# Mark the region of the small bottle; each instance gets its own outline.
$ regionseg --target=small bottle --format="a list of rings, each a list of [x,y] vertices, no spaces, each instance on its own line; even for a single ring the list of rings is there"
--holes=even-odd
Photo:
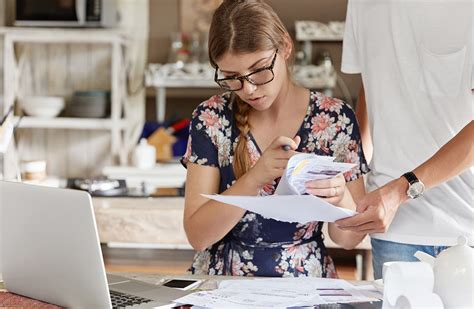
[[[321,64],[323,67],[327,76],[331,76],[334,72],[334,68],[332,60],[330,55],[328,51],[324,51],[322,55],[322,59]]]
[[[323,71],[323,76],[326,82],[326,86],[323,88],[322,92],[327,96],[333,96],[333,90],[336,85],[337,77],[336,71],[334,67],[332,59],[329,52],[328,51],[324,51],[321,56],[321,60],[319,64],[322,67]]]
[[[139,141],[139,145],[135,148],[132,159],[134,166],[141,169],[150,169],[155,166],[156,158],[156,151],[155,147],[148,144],[147,139],[143,138]]]

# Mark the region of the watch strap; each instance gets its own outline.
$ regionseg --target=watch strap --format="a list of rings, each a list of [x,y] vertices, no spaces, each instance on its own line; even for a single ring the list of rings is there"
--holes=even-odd
[[[419,182],[419,180],[413,172],[408,172],[402,175],[409,183],[410,184],[412,184],[416,182]]]

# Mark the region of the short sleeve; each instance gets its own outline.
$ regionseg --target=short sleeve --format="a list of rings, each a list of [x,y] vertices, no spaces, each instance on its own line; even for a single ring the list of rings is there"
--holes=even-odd
[[[216,128],[212,124],[218,121],[219,116],[214,110],[207,108],[201,104],[194,110],[190,124],[189,131],[189,135],[186,152],[181,159],[181,163],[187,168],[187,163],[195,163],[201,165],[218,167],[218,151],[212,137],[215,133]]]
[[[341,70],[341,71],[345,73],[352,74],[361,73],[359,53],[357,45],[355,28],[356,18],[353,6],[353,0],[349,0],[348,2],[343,43]]]

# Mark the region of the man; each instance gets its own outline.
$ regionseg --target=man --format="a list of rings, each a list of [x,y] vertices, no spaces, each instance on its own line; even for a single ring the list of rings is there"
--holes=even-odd
[[[474,217],[473,194],[474,136],[472,87],[474,88],[473,66],[474,62],[473,37],[473,11],[472,0],[349,0],[343,49],[342,70],[347,73],[361,73],[363,84],[359,97],[357,112],[360,123],[363,145],[369,160],[373,144],[372,170],[367,179],[368,193],[358,206],[359,215],[336,222],[343,229],[370,233],[372,238],[374,273],[376,279],[381,278],[383,263],[389,261],[415,261],[413,255],[418,249],[434,256],[448,246],[456,244],[458,235],[467,237],[470,245],[474,245]]]

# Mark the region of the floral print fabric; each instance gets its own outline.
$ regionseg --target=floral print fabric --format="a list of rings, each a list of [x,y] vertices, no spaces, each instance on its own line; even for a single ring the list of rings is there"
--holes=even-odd
[[[336,271],[323,243],[322,222],[312,222],[304,224],[281,222],[247,211],[240,221],[223,239],[201,252],[197,252],[190,270],[194,274],[253,276],[301,276],[336,277]],[[358,128],[354,114],[351,108],[341,100],[329,97],[317,92],[310,92],[310,100],[305,118],[297,134],[301,137],[301,143],[296,151],[336,157],[336,161],[355,163],[356,167],[344,175],[347,181],[355,180],[369,171],[363,156]],[[198,106],[193,112],[187,150],[182,159],[184,166],[189,162],[218,168],[220,172],[220,193],[230,187],[235,180],[232,166],[234,151],[240,135],[232,109],[233,93],[225,93],[212,97]],[[250,132],[247,137],[247,144],[252,164],[257,162],[262,153]],[[278,182],[274,181],[261,190],[260,195],[272,195]],[[290,204],[287,211],[292,211]]]

